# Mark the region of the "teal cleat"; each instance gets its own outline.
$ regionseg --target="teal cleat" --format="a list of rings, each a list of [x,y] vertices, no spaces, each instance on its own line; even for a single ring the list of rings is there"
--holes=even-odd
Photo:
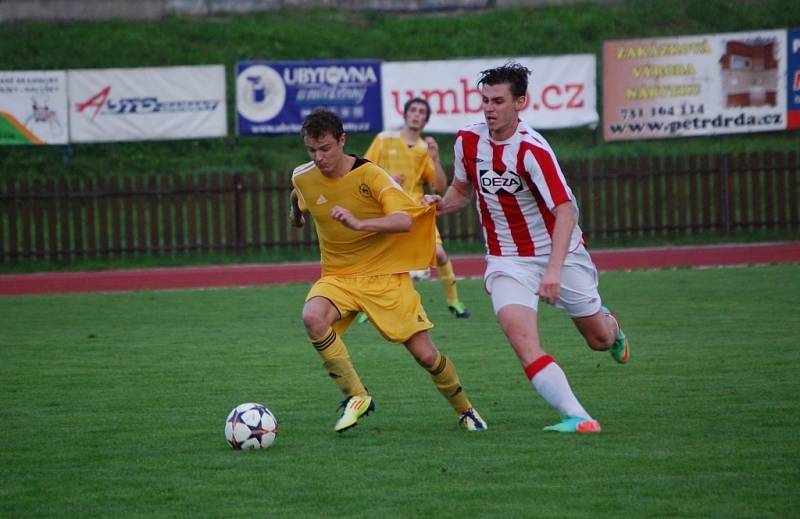
[[[582,417],[562,416],[562,421],[553,425],[544,427],[542,430],[566,433],[597,433],[601,432],[601,427],[599,422],[590,418]]]
[[[616,339],[609,351],[613,359],[620,364],[624,364],[628,362],[630,358],[630,348],[628,339],[622,329],[618,319],[607,307],[604,306],[600,308],[604,313],[612,317],[617,323],[619,331]]]

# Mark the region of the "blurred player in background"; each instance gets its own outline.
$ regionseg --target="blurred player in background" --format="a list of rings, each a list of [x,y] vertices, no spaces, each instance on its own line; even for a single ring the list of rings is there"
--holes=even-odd
[[[313,215],[320,246],[322,275],[308,293],[302,315],[307,333],[331,378],[346,397],[340,405],[343,411],[334,428],[337,433],[349,429],[376,407],[352,364],[342,337],[358,312],[364,312],[376,328],[388,341],[402,343],[421,366],[428,371],[435,385],[459,416],[459,423],[469,431],[484,431],[487,425],[474,409],[462,387],[453,363],[437,350],[427,331],[434,326],[428,319],[408,271],[430,267],[434,259],[435,215],[431,209],[419,205],[381,168],[361,158],[344,153],[345,135],[341,119],[333,111],[317,110],[305,118],[302,129],[305,146],[312,161],[298,167],[293,171],[290,219],[298,227],[305,224],[304,211]]]
[[[421,133],[430,118],[431,112],[429,103],[421,98],[413,98],[404,104],[404,127],[398,131],[384,131],[377,135],[363,157],[387,171],[415,201],[420,202],[425,193],[425,187],[443,194],[447,187],[447,178],[440,161],[438,145],[432,136],[422,140]],[[470,312],[459,299],[453,266],[445,251],[440,233],[437,228],[436,233],[436,260],[438,277],[444,289],[448,309],[457,318],[469,318]]]
[[[601,430],[600,423],[592,418],[575,396],[562,369],[541,347],[537,321],[539,300],[566,311],[591,349],[610,352],[614,360],[625,364],[629,359],[629,344],[616,318],[600,301],[597,271],[584,245],[575,198],[560,169],[553,151],[543,137],[519,118],[519,113],[527,104],[528,69],[514,62],[481,72],[479,84],[485,121],[462,129],[456,137],[453,181],[443,198],[437,195],[425,195],[424,203],[436,205],[441,215],[463,208],[476,195],[487,248],[487,267],[484,280],[498,320],[532,385],[542,398],[562,414],[561,422],[544,429],[561,432],[593,433]]]

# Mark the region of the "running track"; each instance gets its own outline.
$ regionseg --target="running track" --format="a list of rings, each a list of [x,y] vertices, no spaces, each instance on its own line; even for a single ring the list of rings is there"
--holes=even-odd
[[[44,273],[0,275],[0,296],[90,292],[111,292],[145,290],[227,287],[312,282],[318,278],[320,270],[317,262],[162,268],[81,272]],[[600,271],[686,267],[704,267],[785,263],[800,263],[800,242],[767,243],[703,246],[596,250],[591,252],[594,261]],[[482,275],[485,264],[482,256],[451,257],[456,273],[462,277],[476,277]]]

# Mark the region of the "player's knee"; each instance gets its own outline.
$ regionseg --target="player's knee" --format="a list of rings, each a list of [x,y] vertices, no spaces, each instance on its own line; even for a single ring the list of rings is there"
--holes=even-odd
[[[415,354],[415,359],[418,364],[425,369],[429,369],[433,367],[435,362],[437,358],[437,352],[434,350]]]
[[[309,336],[313,338],[320,338],[328,329],[329,325],[322,315],[317,312],[304,310],[302,316],[304,326]]]
[[[440,354],[436,348],[430,340],[421,336],[415,336],[415,340],[406,344],[409,351],[420,366],[426,369],[433,367]]]
[[[449,260],[446,252],[441,245],[437,245],[436,250],[436,260],[438,266],[442,266],[446,264]]]

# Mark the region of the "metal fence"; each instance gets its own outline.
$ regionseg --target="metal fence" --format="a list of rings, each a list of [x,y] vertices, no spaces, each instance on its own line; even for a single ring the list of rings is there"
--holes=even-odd
[[[288,223],[289,173],[274,172],[155,176],[72,178],[33,180],[0,179],[0,265],[41,259],[69,262],[81,259],[220,252],[234,254],[263,252],[275,248],[316,249],[313,225],[297,230]],[[660,238],[711,232],[722,235],[763,230],[799,230],[797,153],[793,151],[584,161],[562,162],[562,168],[578,200],[581,211],[581,226],[589,238]],[[439,219],[439,227],[445,242],[481,242],[481,231],[474,208],[470,207]]]

